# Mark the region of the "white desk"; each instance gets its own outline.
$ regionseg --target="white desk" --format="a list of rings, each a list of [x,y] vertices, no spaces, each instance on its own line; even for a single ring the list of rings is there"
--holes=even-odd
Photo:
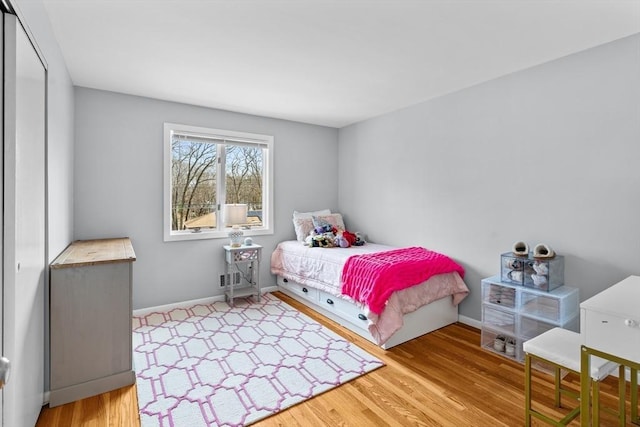
[[[631,416],[633,422],[638,422],[637,391],[637,372],[640,368],[640,276],[630,276],[580,304],[581,318],[581,328],[583,343],[581,355],[581,426],[590,426],[590,390],[589,371],[590,356],[593,355],[607,359],[631,368]],[[593,420],[593,425],[598,425],[598,420]]]

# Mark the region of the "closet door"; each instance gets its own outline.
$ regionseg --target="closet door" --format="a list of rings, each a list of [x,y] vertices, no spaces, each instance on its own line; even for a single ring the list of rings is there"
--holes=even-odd
[[[4,191],[3,204],[3,291],[2,354],[10,360],[12,365],[11,377],[3,390],[3,427],[32,427],[36,422],[43,403],[45,354],[44,323],[45,304],[44,299],[47,273],[45,251],[45,180],[46,174],[45,147],[46,70],[38,54],[21,25],[13,15],[3,14],[4,45],[3,130],[3,153],[4,157],[3,186]]]
[[[0,357],[4,357],[4,291],[5,288],[4,267],[5,242],[4,237],[4,194],[0,199],[0,221],[3,225],[0,228],[0,241],[3,243],[0,246],[0,251],[2,254],[2,263],[0,263],[0,353]],[[0,152],[0,187],[4,191],[4,136],[3,131],[4,129],[2,121],[0,121],[0,138],[3,142]],[[7,364],[11,362],[7,359],[4,359],[4,363],[1,374],[4,388],[5,381],[9,379],[10,368]],[[4,394],[3,389],[0,389],[0,427],[4,427],[4,414],[3,410]],[[0,16],[0,45],[3,45],[4,35],[4,12]],[[0,86],[0,113],[0,117],[3,117],[4,105],[3,99],[4,87],[1,83]],[[0,77],[2,74],[1,70],[4,68],[4,57],[0,54]]]

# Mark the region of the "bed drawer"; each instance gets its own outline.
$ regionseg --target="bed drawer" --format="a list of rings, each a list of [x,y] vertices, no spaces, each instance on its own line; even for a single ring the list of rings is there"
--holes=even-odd
[[[311,301],[317,304],[318,298],[318,290],[314,288],[308,287],[281,277],[278,277],[277,282],[279,286],[293,293]]]
[[[351,302],[336,296],[320,291],[319,292],[318,298],[319,300],[319,305],[323,308],[336,314],[348,321],[366,330],[368,325],[368,322],[365,314],[362,309],[355,304]]]

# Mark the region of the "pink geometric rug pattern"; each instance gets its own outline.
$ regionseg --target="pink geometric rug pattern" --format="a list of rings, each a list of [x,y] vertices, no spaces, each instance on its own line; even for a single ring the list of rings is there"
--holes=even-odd
[[[141,423],[143,427],[159,426],[166,427],[235,426],[250,424],[384,365],[380,360],[372,356],[270,294],[265,294],[259,303],[249,299],[236,299],[234,308],[223,302],[174,309],[167,312],[157,312],[133,318],[133,345]]]

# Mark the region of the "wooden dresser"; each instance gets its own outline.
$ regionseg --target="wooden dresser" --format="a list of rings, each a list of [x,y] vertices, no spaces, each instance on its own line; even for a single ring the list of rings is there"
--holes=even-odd
[[[50,354],[51,358],[50,379],[50,407],[56,406],[135,383],[135,374],[132,368],[132,265],[136,258],[131,242],[128,238],[76,241],[67,247],[51,264],[50,303]]]

